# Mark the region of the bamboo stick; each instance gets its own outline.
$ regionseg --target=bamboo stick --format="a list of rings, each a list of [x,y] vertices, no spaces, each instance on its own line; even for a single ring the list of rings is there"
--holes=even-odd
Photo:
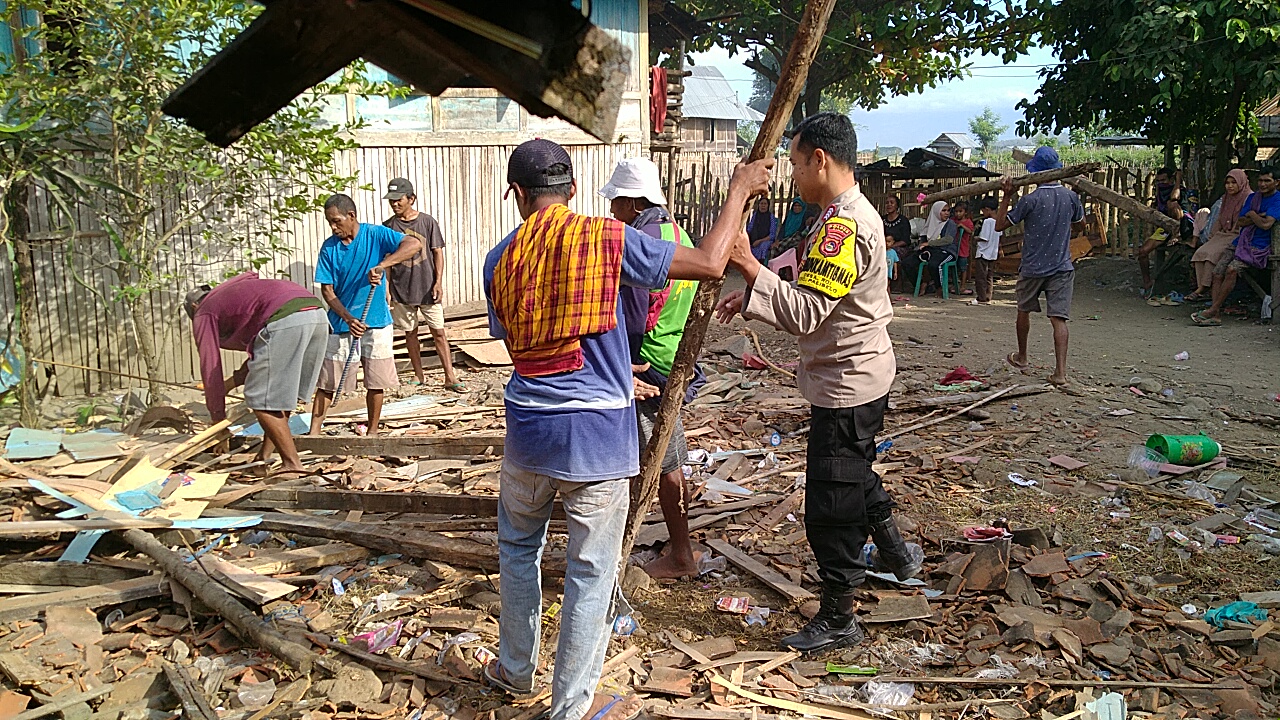
[[[622,544],[621,563],[625,565],[648,508],[656,496],[662,460],[674,430],[710,320],[724,282],[723,278],[701,283],[694,299],[661,402],[651,439],[641,458],[641,474],[632,483],[628,521]],[[823,38],[827,24],[835,5],[835,0],[810,0],[806,5],[789,52],[782,66],[778,83],[754,144],[745,161],[752,162],[772,155],[782,138],[784,130]]]
[[[1094,172],[1101,167],[1099,163],[1088,163],[1012,177],[1012,181],[1015,187],[1033,184],[1042,184]],[[921,201],[921,205],[928,205],[937,201],[970,196],[987,194],[1001,189],[1003,178],[962,185],[941,190],[925,196]]]

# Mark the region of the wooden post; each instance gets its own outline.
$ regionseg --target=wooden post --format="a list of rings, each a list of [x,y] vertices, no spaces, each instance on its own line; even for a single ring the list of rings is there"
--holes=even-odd
[[[320,656],[308,648],[288,639],[269,624],[246,608],[210,577],[194,569],[147,532],[139,529],[129,529],[122,533],[123,538],[138,551],[151,557],[173,580],[178,582],[259,647],[269,652],[303,674],[309,674],[315,667],[335,675],[341,671],[341,666],[329,658]]]
[[[1088,163],[1012,177],[1012,181],[1015,187],[1033,184],[1042,184],[1094,172],[1101,166],[1097,163]],[[921,201],[921,205],[930,205],[934,202],[962,197],[981,195],[1000,190],[1002,186],[1003,178],[949,187],[928,195]],[[943,186],[950,184],[944,179]]]
[[[641,475],[632,482],[628,521],[623,540],[620,562],[623,570],[644,517],[657,492],[662,460],[679,416],[688,384],[692,378],[703,340],[724,282],[723,278],[701,283],[695,296],[662,398],[659,412],[650,441],[641,458]],[[809,0],[784,63],[771,101],[752,148],[745,160],[751,162],[770,156],[781,141],[786,124],[806,79],[811,65],[825,34],[827,24],[835,5],[835,0]]]

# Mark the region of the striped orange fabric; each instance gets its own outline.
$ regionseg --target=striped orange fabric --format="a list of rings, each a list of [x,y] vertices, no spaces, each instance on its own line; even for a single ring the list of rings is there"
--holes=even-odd
[[[495,313],[507,333],[506,343],[516,371],[527,378],[581,369],[583,365],[580,337],[615,329],[625,225],[615,220],[574,214],[564,205],[558,203],[531,215],[518,230],[494,269],[492,297]]]

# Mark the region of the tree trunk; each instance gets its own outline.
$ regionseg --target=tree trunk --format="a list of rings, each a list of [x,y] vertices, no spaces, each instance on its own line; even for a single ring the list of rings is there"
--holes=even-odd
[[[1223,108],[1219,117],[1218,130],[1215,139],[1214,172],[1212,193],[1201,199],[1207,204],[1212,202],[1214,198],[1221,197],[1225,190],[1224,186],[1226,174],[1231,168],[1231,156],[1234,137],[1245,89],[1245,80],[1241,77],[1236,77],[1230,98]]]
[[[146,322],[144,304],[145,296],[131,297],[126,303],[130,325],[146,370],[148,378],[148,405],[153,406],[159,403],[161,386],[157,381],[159,374],[158,360],[153,338],[149,331],[151,325]]]
[[[29,240],[30,221],[28,202],[30,187],[30,180],[20,180],[12,185],[5,199],[9,209],[14,267],[15,292],[18,304],[17,325],[17,337],[23,351],[18,354],[21,362],[20,371],[21,378],[18,388],[21,426],[35,428],[40,425],[41,416],[39,410],[34,364],[29,359],[35,348],[34,324],[36,316],[36,284]]]
[[[1171,138],[1166,140],[1164,147],[1164,157],[1163,166],[1167,168],[1173,168],[1175,164],[1174,144]]]

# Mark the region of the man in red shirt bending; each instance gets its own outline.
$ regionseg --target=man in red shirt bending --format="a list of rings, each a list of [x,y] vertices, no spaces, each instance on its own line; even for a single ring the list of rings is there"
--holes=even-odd
[[[243,383],[245,403],[254,411],[264,431],[264,441],[257,459],[267,461],[276,447],[280,453],[283,473],[304,470],[289,429],[289,417],[300,401],[306,402],[314,392],[325,355],[330,323],[318,299],[301,286],[285,280],[263,279],[249,271],[211,288],[206,285],[188,294],[183,305],[192,321],[207,406],[214,423],[225,419],[225,393]],[[229,378],[224,379],[220,349],[248,352],[247,361]]]

